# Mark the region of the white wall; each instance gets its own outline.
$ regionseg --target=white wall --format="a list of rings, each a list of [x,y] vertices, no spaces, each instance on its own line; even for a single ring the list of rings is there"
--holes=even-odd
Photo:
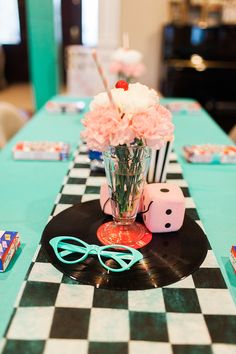
[[[119,45],[120,23],[120,0],[99,0],[99,47],[105,49],[115,49]]]
[[[121,40],[123,32],[129,32],[130,46],[132,49],[136,49],[142,52],[144,56],[144,63],[147,67],[147,71],[140,79],[140,81],[149,86],[157,89],[162,68],[160,59],[161,51],[161,32],[163,24],[168,22],[168,0],[121,0],[120,18]]]
[[[138,50],[142,52],[147,70],[142,76],[139,81],[155,89],[159,89],[158,83],[161,76],[161,33],[163,25],[168,21],[168,0],[99,0],[99,35],[98,52],[100,60],[103,66],[110,85],[113,86],[117,77],[109,73],[109,68],[112,51],[122,44],[123,33],[127,32],[129,35],[129,40],[130,48]],[[76,78],[76,85],[78,88],[78,94],[91,96],[104,89],[100,78],[90,56],[88,56],[87,65],[87,71],[83,69],[83,72],[77,75],[71,75]],[[85,80],[80,82],[79,77],[82,81],[82,76]],[[87,87],[85,84],[87,81]]]

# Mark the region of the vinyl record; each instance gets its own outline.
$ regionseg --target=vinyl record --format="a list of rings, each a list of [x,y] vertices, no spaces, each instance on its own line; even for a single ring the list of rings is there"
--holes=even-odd
[[[101,224],[112,219],[101,211],[99,200],[76,204],[57,215],[48,223],[43,232],[42,239],[42,246],[49,261],[60,271],[66,275],[82,284],[88,284],[100,288],[118,290],[138,290],[160,287],[173,283],[191,274],[198,269],[206,256],[208,245],[207,239],[201,228],[190,218],[186,215],[182,227],[179,231],[167,233],[154,233],[151,242],[147,245],[139,250],[143,255],[143,260],[135,265],[129,270],[119,273],[109,272],[101,266],[96,256],[90,256],[81,263],[72,264],[68,265],[60,262],[55,255],[53,250],[49,243],[50,239],[56,236],[74,236],[79,238],[90,244],[96,244],[102,246],[96,235],[96,231]],[[141,222],[141,218],[137,221]]]

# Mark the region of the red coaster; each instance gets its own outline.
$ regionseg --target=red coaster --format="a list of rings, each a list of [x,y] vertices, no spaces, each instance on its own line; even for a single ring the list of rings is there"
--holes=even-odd
[[[112,221],[105,223],[100,226],[97,231],[97,236],[100,242],[105,245],[115,244],[119,244],[131,247],[137,249],[145,246],[151,241],[152,237],[152,233],[148,231],[148,230],[143,224],[135,222],[132,225],[126,226],[117,225]]]

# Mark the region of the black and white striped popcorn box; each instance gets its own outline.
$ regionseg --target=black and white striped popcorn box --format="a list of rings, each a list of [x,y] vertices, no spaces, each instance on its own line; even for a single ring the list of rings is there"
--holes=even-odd
[[[173,142],[167,142],[162,148],[158,150],[152,149],[151,154],[150,164],[147,177],[147,182],[150,183],[159,183],[166,182],[167,168],[169,161],[170,153],[172,148]]]

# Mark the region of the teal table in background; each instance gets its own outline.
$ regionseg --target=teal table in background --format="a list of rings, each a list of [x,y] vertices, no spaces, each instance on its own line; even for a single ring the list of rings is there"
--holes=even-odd
[[[10,317],[15,300],[40,239],[43,230],[46,224],[56,197],[68,168],[70,161],[56,161],[52,162],[34,161],[13,161],[11,151],[15,143],[20,140],[39,140],[64,141],[70,143],[72,154],[80,140],[80,132],[82,128],[81,120],[82,114],[51,114],[42,109],[12,140],[0,154],[0,229],[20,231],[22,247],[5,273],[0,274],[0,335],[3,335],[6,326]],[[235,301],[236,301],[236,277],[229,262],[229,254],[231,245],[236,243],[236,165],[196,165],[187,163],[182,156],[182,146],[189,144],[214,143],[219,144],[233,144],[229,139],[204,111],[200,111],[192,114],[180,112],[174,114],[175,132],[175,146],[179,161],[182,166],[184,176],[187,181],[205,230]],[[173,99],[162,99],[162,103],[173,102]],[[87,111],[89,99],[85,99]],[[57,100],[62,98],[56,96]]]
[[[182,148],[184,145],[203,144],[209,143],[216,144],[234,144],[229,138],[202,108],[200,111],[191,114],[182,112],[174,114],[175,132],[175,148],[178,158],[183,170],[184,177],[189,184],[190,192],[195,202],[199,215],[204,227],[209,240],[219,263],[227,284],[230,289],[236,304],[236,275],[234,272],[229,260],[230,249],[232,245],[236,245],[236,165],[219,165],[191,164],[185,161],[182,154]],[[161,103],[166,104],[173,101],[173,99],[163,99]],[[182,101],[179,98],[178,102]]]
[[[0,230],[16,230],[20,232],[21,246],[21,252],[17,252],[17,255],[8,267],[6,272],[0,274],[0,338],[3,333],[10,317],[15,299],[39,242],[43,230],[46,224],[56,197],[68,168],[70,161],[13,161],[11,150],[15,143],[21,140],[39,140],[62,141],[70,143],[72,154],[80,140],[80,132],[82,128],[81,119],[82,115],[76,114],[48,114],[45,109],[41,109],[34,117],[9,143],[0,153]],[[85,98],[85,102],[90,101]]]

